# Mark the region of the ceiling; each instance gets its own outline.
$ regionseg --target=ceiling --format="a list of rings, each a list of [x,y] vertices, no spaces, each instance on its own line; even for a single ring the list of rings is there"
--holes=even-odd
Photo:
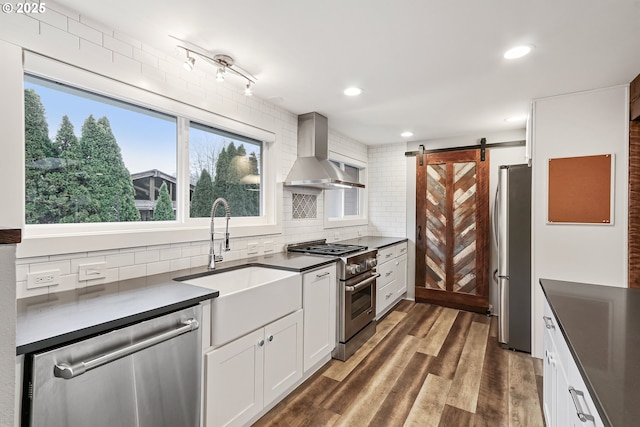
[[[188,41],[212,53],[230,54],[240,66],[259,78],[254,90],[255,96],[267,99],[296,114],[316,111],[328,116],[331,128],[366,144],[401,142],[400,132],[411,129],[414,141],[462,135],[476,135],[479,139],[484,133],[525,127],[523,122],[509,123],[504,118],[527,113],[530,99],[628,83],[640,72],[640,0],[427,0],[325,0],[312,2],[300,0],[242,0],[238,1],[196,0],[181,2],[170,0],[113,0],[97,3],[84,0],[56,0],[59,4],[167,52],[175,53],[177,42],[171,36]],[[508,48],[521,44],[535,45],[532,53],[520,59],[506,60],[502,55]],[[348,86],[356,86],[365,90],[359,97],[346,97],[342,92]],[[216,70],[202,61],[195,66]]]

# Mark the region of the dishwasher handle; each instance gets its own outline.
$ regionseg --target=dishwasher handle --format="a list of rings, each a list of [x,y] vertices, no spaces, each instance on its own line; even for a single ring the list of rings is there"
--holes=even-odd
[[[71,379],[91,370],[114,361],[158,344],[188,332],[193,331],[199,328],[199,323],[196,319],[192,318],[183,322],[181,327],[152,337],[136,343],[121,348],[109,353],[90,359],[86,361],[73,364],[67,363],[59,363],[54,366],[54,376],[60,378],[67,379]]]

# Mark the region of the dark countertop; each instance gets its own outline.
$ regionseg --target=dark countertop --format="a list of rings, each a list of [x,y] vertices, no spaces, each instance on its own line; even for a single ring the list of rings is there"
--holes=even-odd
[[[346,244],[361,245],[367,246],[369,248],[374,248],[381,249],[385,247],[408,241],[408,238],[392,237],[385,237],[367,236],[363,236],[358,238],[345,240],[337,242],[336,243]]]
[[[640,418],[640,405],[637,398],[637,392],[640,385],[640,290],[543,279],[540,279],[540,283],[580,372],[605,425],[610,426],[626,426],[637,425]]]
[[[336,262],[337,258],[312,256],[297,254],[278,253],[269,255],[219,263],[214,271],[209,271],[205,266],[156,275],[21,299],[17,300],[17,324],[16,351],[18,355],[37,351],[94,335],[188,307],[218,296],[218,292],[206,288],[179,283],[174,278],[197,277],[250,266],[261,266],[298,272],[302,272]]]

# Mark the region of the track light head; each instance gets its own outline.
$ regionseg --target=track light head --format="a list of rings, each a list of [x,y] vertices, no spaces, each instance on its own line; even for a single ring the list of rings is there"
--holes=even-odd
[[[225,78],[225,67],[221,68],[218,68],[216,72],[216,81],[219,82],[224,82]]]
[[[187,58],[183,64],[184,69],[185,69],[188,71],[192,71],[194,67],[195,63],[195,58],[190,56],[188,50],[187,52]]]

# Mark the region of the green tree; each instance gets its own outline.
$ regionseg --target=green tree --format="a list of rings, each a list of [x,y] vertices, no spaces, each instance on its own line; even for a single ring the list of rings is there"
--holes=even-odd
[[[260,184],[252,182],[255,178],[259,180],[259,175],[258,160],[254,151],[249,156],[249,176],[251,177],[251,181],[246,184],[245,187],[247,191],[247,201],[246,203],[249,216],[260,216]]]
[[[50,170],[56,167],[57,152],[48,135],[48,126],[45,109],[38,94],[32,89],[25,89],[24,93],[25,109],[25,217],[27,224],[51,223],[54,216],[51,207],[51,199],[55,192],[50,184],[48,177]]]
[[[214,187],[212,179],[207,169],[203,169],[195,186],[191,202],[190,213],[190,217],[194,218],[197,217],[209,217],[214,198]]]
[[[160,188],[159,193],[158,199],[157,199],[153,214],[153,221],[164,221],[175,220],[175,215],[172,204],[171,199],[166,182],[163,182]]]
[[[96,121],[91,114],[84,122],[78,148],[78,158],[81,162],[80,174],[91,197],[86,203],[84,211],[80,216],[85,222],[140,221],[140,215],[135,206],[135,193],[129,172],[123,162],[121,152],[107,118],[103,117]]]

